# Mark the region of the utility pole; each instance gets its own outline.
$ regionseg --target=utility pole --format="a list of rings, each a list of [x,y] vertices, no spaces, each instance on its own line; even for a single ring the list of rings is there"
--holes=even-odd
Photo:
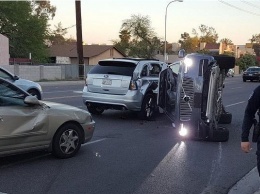
[[[84,69],[84,59],[83,55],[82,34],[82,28],[81,11],[81,1],[79,0],[75,0],[76,14],[76,24],[77,42],[77,51],[78,55],[79,69],[79,77],[80,79],[84,79],[85,76],[83,75],[85,74]]]

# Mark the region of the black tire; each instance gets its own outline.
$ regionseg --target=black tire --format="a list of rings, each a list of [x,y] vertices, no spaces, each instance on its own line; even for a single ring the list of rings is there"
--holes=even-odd
[[[28,93],[33,96],[36,96],[38,100],[41,100],[41,96],[39,92],[40,91],[38,91],[35,89],[32,89],[28,90]]]
[[[226,112],[222,114],[221,115],[219,119],[219,124],[230,124],[232,121],[232,114],[228,112]]]
[[[63,158],[61,159],[73,157],[79,150],[81,146],[83,136],[81,131],[79,127],[77,125],[70,123],[71,124],[66,124],[60,128],[58,130],[54,136],[53,138],[52,147],[52,151],[53,155],[59,158]]]
[[[243,82],[246,82],[246,79],[243,79]]]
[[[150,121],[155,119],[155,116],[158,111],[158,107],[156,105],[156,98],[154,94],[150,93],[149,93],[144,96],[141,108],[141,110],[138,115],[140,119],[146,120]]]
[[[101,106],[96,106],[92,104],[87,103],[89,104],[87,104],[88,111],[92,114],[96,115],[100,115],[104,112],[104,108],[100,107]]]
[[[229,140],[229,130],[227,128],[223,127],[218,127],[217,129],[213,131],[213,135],[210,139],[211,141],[216,142],[225,142]]]

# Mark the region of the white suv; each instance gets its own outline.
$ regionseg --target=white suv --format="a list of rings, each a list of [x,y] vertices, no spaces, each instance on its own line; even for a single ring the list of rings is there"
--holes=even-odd
[[[163,62],[153,59],[127,58],[116,58],[112,59],[100,60],[99,63],[91,69],[87,75],[86,84],[83,90],[83,101],[91,114],[102,114],[105,109],[127,110],[138,111],[140,118],[149,120],[153,118],[156,108],[157,90],[157,84],[161,70],[167,68],[167,64]]]

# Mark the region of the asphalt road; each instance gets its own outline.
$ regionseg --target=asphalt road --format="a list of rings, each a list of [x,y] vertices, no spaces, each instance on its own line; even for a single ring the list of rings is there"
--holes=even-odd
[[[251,153],[245,154],[240,151],[240,134],[243,115],[247,100],[252,91],[260,83],[256,82],[242,82],[241,76],[235,77],[227,78],[223,95],[223,100],[227,110],[233,114],[232,124],[226,125],[230,130],[230,138],[228,142],[181,141],[168,118],[162,114],[154,121],[147,122],[138,119],[135,113],[127,111],[106,111],[100,116],[93,115],[96,125],[94,136],[91,142],[83,146],[77,155],[70,159],[60,160],[45,152],[38,152],[10,157],[0,158],[0,192],[12,194],[34,193],[41,194],[63,193],[92,194],[159,194],[226,194],[233,185],[252,169],[256,166],[255,145]],[[71,84],[58,84],[52,83],[46,84],[42,83],[44,94],[43,99],[72,105],[86,109],[82,101],[81,94],[83,83]]]

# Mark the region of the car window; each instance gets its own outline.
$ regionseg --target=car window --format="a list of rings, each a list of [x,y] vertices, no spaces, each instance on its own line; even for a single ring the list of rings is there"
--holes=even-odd
[[[157,76],[158,77],[161,70],[161,66],[158,64],[151,64],[152,68],[149,72],[149,75],[152,76]]]
[[[133,76],[133,73],[136,67],[136,66],[134,63],[118,61],[101,61],[89,71],[89,74],[109,74],[120,75],[129,76]]]
[[[24,102],[24,99],[25,97],[27,95],[20,90],[7,82],[4,82],[0,80],[0,106],[12,106],[16,105],[27,106]]]
[[[169,65],[169,68],[176,74],[178,74],[180,66],[180,62],[175,62],[177,63],[173,63]]]
[[[141,76],[144,77],[148,75],[147,73],[148,71],[148,65],[145,65],[142,70],[141,72]]]
[[[11,76],[1,69],[0,70],[0,77],[2,78],[11,80],[12,79]]]

